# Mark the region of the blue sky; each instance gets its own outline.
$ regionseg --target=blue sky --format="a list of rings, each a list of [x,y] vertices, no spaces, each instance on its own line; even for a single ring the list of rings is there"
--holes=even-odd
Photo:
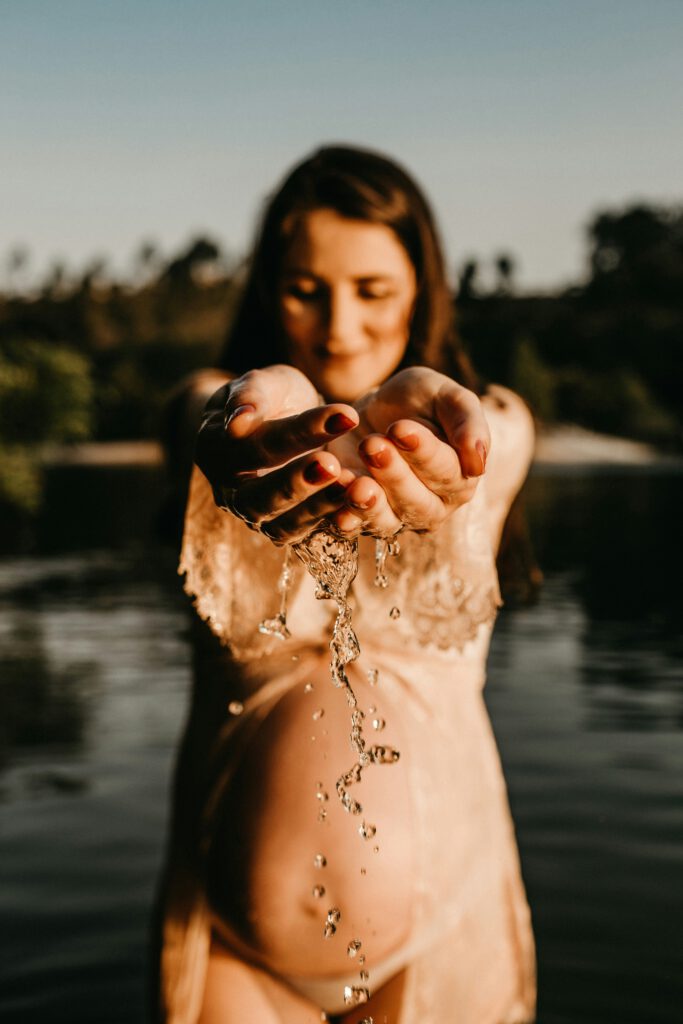
[[[101,253],[123,270],[142,241],[150,238],[169,254],[198,232],[214,234],[234,254],[246,252],[261,202],[291,164],[321,142],[346,141],[372,146],[399,158],[424,185],[440,220],[451,268],[473,255],[486,262],[504,248],[517,256],[522,287],[551,287],[581,276],[585,226],[594,210],[638,199],[669,202],[683,199],[683,2],[679,0],[423,0],[422,4],[385,0],[222,0],[137,0],[0,0],[0,260],[18,243],[28,245],[35,274],[61,258],[76,269]]]

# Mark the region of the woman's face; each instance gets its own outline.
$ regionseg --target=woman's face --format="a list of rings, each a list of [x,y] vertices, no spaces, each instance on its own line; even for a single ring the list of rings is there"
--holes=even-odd
[[[304,215],[285,255],[278,290],[279,311],[292,364],[303,372],[328,400],[353,401],[390,376],[400,363],[407,345],[416,291],[416,278],[413,265],[394,232],[386,226],[345,218],[330,209],[319,209]]]

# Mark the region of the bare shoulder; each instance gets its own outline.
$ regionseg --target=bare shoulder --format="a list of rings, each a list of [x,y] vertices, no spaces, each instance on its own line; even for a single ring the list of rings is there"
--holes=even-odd
[[[491,447],[486,469],[486,484],[493,536],[497,546],[505,519],[514,499],[526,477],[534,451],[535,433],[533,417],[528,407],[521,397],[509,389],[499,385],[491,385],[481,400],[491,432]]]

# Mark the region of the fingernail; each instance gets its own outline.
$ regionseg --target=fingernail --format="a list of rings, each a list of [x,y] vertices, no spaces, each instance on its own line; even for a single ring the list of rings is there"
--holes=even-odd
[[[256,412],[255,407],[251,404],[245,404],[238,407],[232,412],[227,421],[226,426],[229,426],[234,420],[243,415],[250,412]]]
[[[332,415],[325,421],[324,428],[327,433],[332,434],[338,434],[349,430],[356,427],[355,422],[343,413],[337,413]]]
[[[320,484],[332,480],[335,476],[322,466],[319,462],[315,461],[307,465],[303,472],[303,476],[306,482],[312,484]]]
[[[482,474],[485,472],[487,456],[487,450],[485,444],[480,440],[475,443],[475,449],[480,457],[481,463],[482,468],[481,469]]]
[[[368,510],[372,508],[376,502],[376,495],[372,495],[365,501],[355,501],[349,499],[348,503],[351,507],[356,508],[360,510]]]
[[[362,447],[361,451],[361,455],[364,460],[374,468],[381,469],[385,468],[389,465],[391,458],[391,454],[387,448],[383,447],[371,452]]]
[[[392,434],[391,439],[398,448],[407,451],[414,451],[417,449],[419,442],[419,438],[414,434],[408,434],[400,436]]]

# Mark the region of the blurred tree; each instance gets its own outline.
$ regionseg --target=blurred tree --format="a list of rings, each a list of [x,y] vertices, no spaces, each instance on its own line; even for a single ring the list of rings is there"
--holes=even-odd
[[[499,293],[510,294],[513,290],[514,280],[516,268],[516,264],[513,256],[508,253],[501,253],[496,256],[494,261],[497,278],[497,289]]]
[[[478,261],[474,259],[469,259],[464,263],[458,276],[457,297],[458,304],[466,303],[476,298],[477,294],[477,280],[479,269]]]
[[[16,292],[22,289],[26,285],[25,273],[29,263],[30,256],[28,248],[23,245],[16,245],[11,248],[6,259],[7,275],[7,283],[8,291],[12,292]]]

